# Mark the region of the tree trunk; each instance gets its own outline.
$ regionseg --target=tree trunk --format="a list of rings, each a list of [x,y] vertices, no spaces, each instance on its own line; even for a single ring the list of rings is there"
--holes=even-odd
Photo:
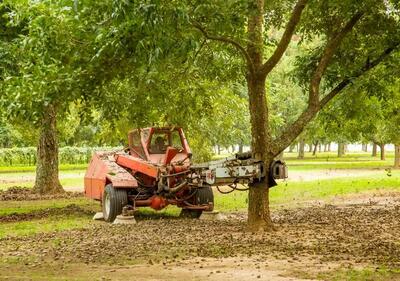
[[[243,153],[243,145],[241,142],[239,145],[239,153]]]
[[[254,158],[264,162],[266,173],[268,175],[270,165],[273,159],[268,153],[267,148],[271,146],[268,125],[268,117],[265,90],[265,80],[250,76],[247,81],[248,85],[250,115],[252,134],[252,153]],[[270,216],[269,203],[269,186],[268,177],[266,177],[260,182],[256,182],[250,185],[249,193],[248,214],[248,223],[250,230],[254,231],[265,230],[269,230],[273,229],[272,221]]]
[[[362,144],[362,150],[363,152],[367,152],[368,150],[368,144]]]
[[[303,138],[301,138],[299,144],[298,155],[298,159],[304,159],[305,153],[305,142]]]
[[[313,150],[313,143],[310,143],[308,146],[308,150],[309,149],[308,151],[310,154]]]
[[[58,158],[58,144],[56,124],[56,111],[53,105],[49,105],[45,111],[44,117],[41,123],[41,128],[37,150],[37,155],[36,178],[34,187],[34,191],[41,193],[59,193],[64,191],[59,181]]]
[[[263,51],[264,0],[257,0],[249,4],[248,33],[248,40],[247,51],[250,62],[248,60],[248,72],[246,76],[249,100],[249,104],[252,144],[252,157],[263,162],[266,175],[269,174],[269,169],[274,157],[272,154],[272,141],[269,128],[268,111],[265,88],[266,74],[262,69],[263,63]],[[249,185],[248,202],[248,226],[251,231],[272,230],[273,226],[270,215],[269,202],[269,190],[270,184],[268,176],[259,181],[256,181]]]
[[[217,147],[217,151],[219,156],[221,153],[221,147],[218,143]]]
[[[295,146],[295,144],[293,144],[289,146],[289,153],[290,153],[294,152]]]
[[[395,144],[395,153],[394,164],[394,168],[400,168],[400,144]]]
[[[315,156],[317,152],[318,144],[319,142],[317,141],[314,145],[314,147],[313,154],[311,155]]]
[[[377,155],[377,145],[374,141],[372,151],[372,157],[376,157]]]
[[[380,158],[381,160],[385,160],[385,144],[379,144],[380,148]]]
[[[339,142],[338,145],[338,156],[339,158],[343,156],[345,153],[345,147],[344,143]]]
[[[322,145],[320,142],[318,145],[318,152],[322,152]]]
[[[328,152],[331,152],[331,143],[328,143]]]
[[[328,150],[328,144],[324,144],[324,152],[327,152]]]

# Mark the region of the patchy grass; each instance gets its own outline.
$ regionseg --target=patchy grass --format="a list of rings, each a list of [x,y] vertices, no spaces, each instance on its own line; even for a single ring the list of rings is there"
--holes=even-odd
[[[91,224],[91,213],[94,213],[100,210],[100,205],[98,202],[83,197],[81,198],[43,200],[21,201],[0,201],[0,217],[17,215],[26,214],[32,215],[36,212],[41,211],[45,214],[40,219],[35,216],[31,220],[13,221],[0,223],[0,238],[8,236],[17,236],[32,235],[38,233],[67,230],[68,229],[82,228]],[[83,211],[69,212],[68,211],[69,206],[75,206],[81,209]],[[60,211],[56,212],[51,211],[59,208]]]
[[[90,216],[86,215],[85,216],[79,215],[74,216],[53,216],[36,220],[13,222],[0,223],[0,238],[3,238],[7,236],[23,236],[55,231],[59,231],[78,228],[83,228],[87,226],[91,223]]]
[[[81,207],[90,208],[94,209],[95,207],[100,208],[98,202],[82,197],[83,198],[63,199],[43,200],[21,201],[0,201],[0,216],[6,216],[4,215],[27,213],[39,210],[53,208],[63,208],[69,205],[74,204]]]
[[[353,269],[340,269],[336,271],[332,272],[327,272],[318,274],[317,278],[321,280],[340,281],[369,281],[390,280],[394,281],[396,280],[400,280],[400,269],[389,269],[384,267],[382,268],[375,268]]]
[[[284,204],[300,203],[304,201],[325,199],[329,199],[336,196],[365,192],[388,190],[400,191],[400,171],[395,171],[389,176],[385,174],[380,174],[366,177],[348,178],[338,178],[314,181],[296,182],[280,182],[277,186],[272,188],[270,192],[270,199],[272,207],[275,205]],[[215,191],[215,203],[216,209],[223,211],[242,211],[247,209],[247,192],[236,191],[227,195],[221,194]]]

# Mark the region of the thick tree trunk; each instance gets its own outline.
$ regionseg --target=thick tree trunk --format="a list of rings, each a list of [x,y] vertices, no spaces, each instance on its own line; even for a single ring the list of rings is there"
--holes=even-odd
[[[400,168],[400,144],[395,144],[395,153],[394,164],[394,168]]]
[[[219,156],[221,153],[221,147],[218,143],[217,148],[217,152]]]
[[[249,4],[248,35],[248,39],[247,52],[249,57],[248,66],[248,72],[246,77],[248,90],[252,143],[252,157],[263,162],[266,175],[268,175],[270,166],[274,157],[271,152],[273,147],[269,128],[268,115],[268,108],[265,90],[266,72],[262,70],[263,64],[263,43],[264,0],[257,0]],[[270,183],[267,176],[259,182],[255,182],[250,185],[248,201],[248,226],[251,231],[267,230],[273,230],[273,224],[270,216],[269,203],[269,191]]]
[[[377,145],[374,141],[372,149],[372,157],[376,157],[377,155]]]
[[[320,142],[318,145],[318,152],[322,152],[322,145]]]
[[[385,160],[385,144],[379,144],[380,148],[380,158],[381,160]]]
[[[331,143],[328,143],[328,152],[331,152]]]
[[[58,158],[58,144],[56,124],[56,111],[53,105],[49,105],[46,109],[43,119],[41,123],[41,128],[39,140],[37,148],[37,155],[36,178],[34,188],[35,191],[41,193],[59,193],[64,191],[59,181]]]
[[[324,144],[324,152],[327,152],[328,150],[328,144]]]
[[[243,153],[243,145],[241,142],[239,145],[239,153]]]
[[[252,149],[253,157],[264,162],[265,168],[267,175],[269,170],[270,165],[273,159],[268,153],[267,148],[271,147],[268,123],[268,117],[265,90],[265,80],[250,76],[248,79],[248,88],[252,135]],[[260,182],[256,182],[250,185],[249,193],[248,214],[248,223],[250,230],[254,231],[263,230],[269,230],[273,229],[272,221],[270,216],[269,203],[269,186],[268,177],[266,177]]]
[[[338,146],[338,157],[342,157],[345,153],[345,147],[344,143],[340,143],[339,141]]]
[[[304,159],[305,153],[305,142],[303,138],[301,138],[299,143],[298,158],[299,159]]]

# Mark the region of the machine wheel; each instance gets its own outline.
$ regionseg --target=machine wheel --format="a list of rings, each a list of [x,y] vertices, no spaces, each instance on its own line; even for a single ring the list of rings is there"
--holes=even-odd
[[[113,188],[112,184],[107,184],[109,185],[106,185],[103,193],[102,202],[102,208],[104,220],[108,222],[113,222],[115,219],[117,215],[121,214],[122,210],[123,207],[128,204],[128,199],[126,190],[122,189],[117,189]]]
[[[209,185],[208,187],[199,188],[196,193],[195,198],[195,205],[201,205],[214,204],[214,198],[212,189]],[[180,215],[180,217],[187,218],[199,218],[201,215],[203,211],[201,210],[186,209],[182,209]]]

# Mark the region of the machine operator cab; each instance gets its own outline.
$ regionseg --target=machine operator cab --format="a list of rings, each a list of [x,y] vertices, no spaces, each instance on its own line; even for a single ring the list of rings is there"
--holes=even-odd
[[[129,132],[128,136],[129,148],[129,152],[131,155],[156,164],[164,164],[176,162],[185,160],[189,162],[192,154],[182,129],[178,127],[171,127],[153,128],[136,129]]]

